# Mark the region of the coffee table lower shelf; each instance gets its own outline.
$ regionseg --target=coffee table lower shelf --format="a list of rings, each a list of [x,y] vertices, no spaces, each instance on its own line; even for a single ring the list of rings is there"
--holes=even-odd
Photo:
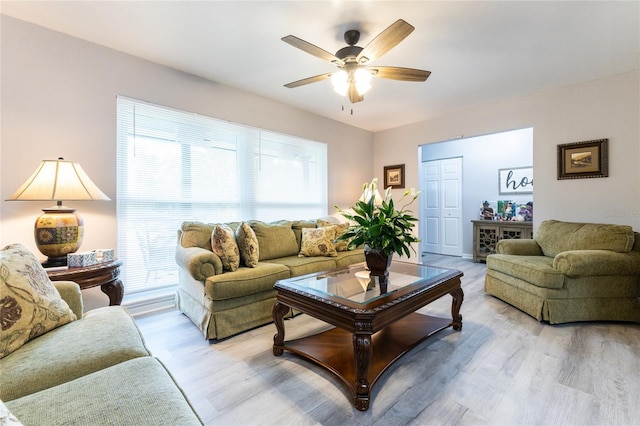
[[[429,337],[453,325],[452,320],[415,313],[412,313],[372,335],[371,343],[372,347],[368,378],[370,392],[382,374],[396,361],[409,351],[424,341]],[[331,371],[345,383],[356,400],[356,371],[354,351],[354,334],[336,327],[321,333],[285,342],[281,345],[274,345],[274,354],[279,349],[289,351],[309,360]]]

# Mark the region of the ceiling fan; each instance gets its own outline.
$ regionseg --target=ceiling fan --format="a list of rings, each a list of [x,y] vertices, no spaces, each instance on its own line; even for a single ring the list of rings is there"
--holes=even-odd
[[[363,48],[356,45],[360,37],[360,32],[356,30],[349,30],[345,32],[344,39],[348,46],[342,48],[333,54],[310,43],[292,35],[285,36],[281,40],[287,43],[323,60],[329,61],[338,67],[339,71],[322,74],[285,84],[285,87],[294,88],[331,78],[335,92],[348,97],[352,104],[362,101],[366,92],[370,87],[371,77],[405,81],[425,81],[432,72],[417,69],[386,66],[369,66],[369,64],[389,51],[407,37],[415,28],[404,20],[399,19],[380,33]]]

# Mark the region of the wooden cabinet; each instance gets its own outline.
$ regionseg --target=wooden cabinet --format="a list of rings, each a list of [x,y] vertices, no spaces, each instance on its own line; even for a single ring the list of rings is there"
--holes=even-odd
[[[473,262],[486,261],[487,256],[494,253],[497,242],[502,239],[530,239],[533,237],[532,222],[504,221],[495,221],[473,220]]]

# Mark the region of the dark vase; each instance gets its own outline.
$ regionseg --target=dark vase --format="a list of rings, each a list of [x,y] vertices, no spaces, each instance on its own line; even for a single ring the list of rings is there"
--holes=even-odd
[[[381,249],[375,249],[365,245],[364,253],[365,255],[365,260],[372,279],[378,278],[381,293],[386,293],[387,289],[387,283],[389,274],[388,269],[392,261],[393,253],[386,255]]]

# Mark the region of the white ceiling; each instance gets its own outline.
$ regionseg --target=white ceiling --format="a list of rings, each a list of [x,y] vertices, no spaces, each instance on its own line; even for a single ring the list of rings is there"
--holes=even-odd
[[[14,17],[281,102],[367,130],[377,131],[431,118],[459,110],[638,69],[640,60],[640,1],[503,2],[475,1],[97,1],[1,1],[1,13]],[[333,53],[344,46],[343,34],[346,29],[359,29],[362,34],[359,45],[364,46],[376,35],[400,17],[417,28],[406,39],[373,64],[425,69],[433,72],[428,81],[422,83],[374,79],[372,88],[363,101],[353,106],[353,116],[348,100],[334,93],[328,80],[293,89],[282,87],[286,83],[335,70],[332,65],[282,42],[282,36],[292,34]]]

